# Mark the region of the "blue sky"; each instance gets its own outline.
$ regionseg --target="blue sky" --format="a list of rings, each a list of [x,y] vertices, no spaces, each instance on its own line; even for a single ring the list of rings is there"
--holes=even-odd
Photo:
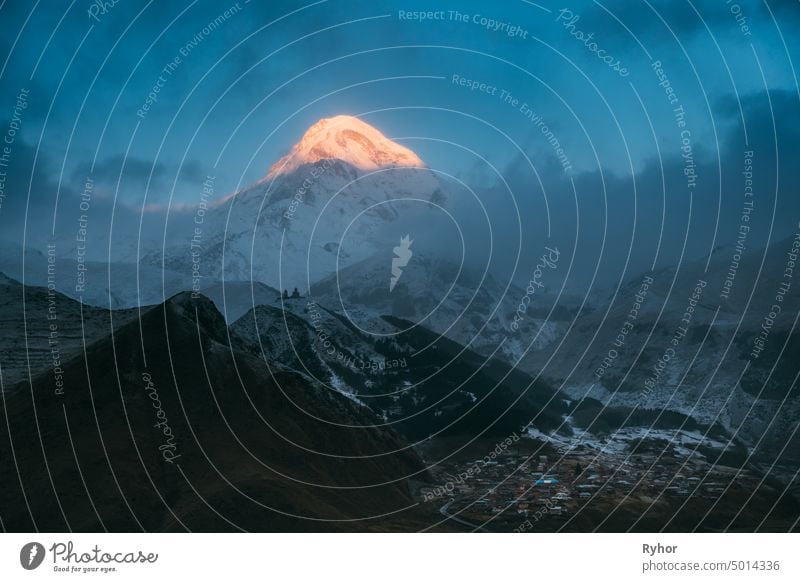
[[[116,196],[119,221],[148,209],[198,203],[205,175],[215,174],[218,197],[255,182],[318,119],[344,113],[358,115],[415,150],[430,166],[460,177],[479,187],[501,221],[510,220],[511,207],[488,160],[512,186],[533,245],[558,228],[566,241],[572,239],[581,214],[581,235],[590,239],[615,228],[630,247],[634,225],[641,234],[660,229],[662,220],[675,232],[689,231],[695,255],[735,239],[734,225],[740,212],[742,151],[754,149],[763,226],[752,241],[788,235],[797,226],[800,99],[797,76],[800,5],[797,1],[658,0],[594,2],[494,2],[366,1],[136,2],[121,0],[102,15],[91,1],[7,1],[0,3],[0,125],[8,128],[20,90],[30,91],[15,144],[0,219],[5,236],[19,237],[18,230],[27,219],[33,231],[72,217],[87,173],[96,178],[96,213],[107,211]],[[682,172],[682,130],[688,130],[699,184],[688,192]],[[571,172],[564,172],[541,129],[524,115],[530,109],[547,125],[570,161]],[[658,60],[685,113],[686,128],[678,128],[671,103],[652,66]],[[453,75],[498,88],[494,95],[453,83]],[[624,77],[597,57],[598,50],[623,64],[629,74]],[[440,18],[417,21],[400,15],[419,11],[437,12]],[[144,115],[137,115],[161,77],[159,94]],[[657,246],[653,237],[641,248],[643,265]],[[678,257],[681,244],[663,251],[665,261]],[[505,90],[518,102],[500,99]],[[583,39],[592,33],[592,50]]]

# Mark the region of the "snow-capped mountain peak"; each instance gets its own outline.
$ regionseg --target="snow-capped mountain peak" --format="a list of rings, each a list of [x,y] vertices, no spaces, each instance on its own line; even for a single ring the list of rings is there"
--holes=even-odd
[[[281,290],[294,288],[305,289],[345,267],[378,253],[382,260],[391,262],[392,250],[403,235],[411,232],[410,224],[420,229],[423,219],[431,220],[437,209],[449,203],[449,183],[444,182],[411,151],[387,138],[376,129],[354,117],[338,116],[315,123],[284,158],[273,166],[268,177],[210,207],[203,218],[201,232],[191,242],[193,281],[199,280],[256,281]],[[155,268],[169,267],[185,273],[187,246],[177,245],[163,252],[160,248],[144,257],[143,262]],[[194,284],[193,289],[206,292],[206,284]],[[388,277],[384,285],[388,292]]]
[[[314,164],[323,160],[341,160],[362,171],[372,171],[385,168],[409,167],[414,168],[425,168],[423,161],[411,150],[389,139],[375,128],[358,118],[346,115],[340,115],[334,117],[322,119],[310,127],[299,141],[292,148],[290,152],[271,167],[267,178],[290,173],[307,164]]]

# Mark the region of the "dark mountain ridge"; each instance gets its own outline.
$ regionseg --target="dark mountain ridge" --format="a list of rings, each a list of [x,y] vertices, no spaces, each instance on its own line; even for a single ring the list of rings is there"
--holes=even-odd
[[[394,522],[414,521],[414,504],[405,481],[410,475],[425,478],[420,459],[394,431],[374,427],[370,412],[277,363],[267,372],[263,361],[243,353],[229,339],[224,319],[209,300],[180,294],[87,348],[86,353],[63,363],[64,395],[56,395],[50,375],[36,377],[31,389],[7,395],[1,409],[10,426],[0,437],[0,474],[4,475],[0,496],[0,513],[7,531],[91,531],[173,531],[283,530],[392,529]]]

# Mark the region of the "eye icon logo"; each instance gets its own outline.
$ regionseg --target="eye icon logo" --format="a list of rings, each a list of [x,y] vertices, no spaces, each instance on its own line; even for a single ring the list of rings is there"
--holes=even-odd
[[[45,557],[45,549],[42,544],[35,542],[31,542],[24,545],[20,552],[20,562],[23,568],[27,570],[33,570],[40,566]]]

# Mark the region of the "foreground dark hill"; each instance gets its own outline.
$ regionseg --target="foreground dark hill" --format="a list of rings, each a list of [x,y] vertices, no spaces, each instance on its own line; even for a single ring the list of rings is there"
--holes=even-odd
[[[0,323],[2,331],[0,335],[0,370],[2,374],[2,387],[9,392],[17,383],[25,381],[62,360],[66,360],[82,351],[84,343],[89,344],[110,333],[112,326],[117,327],[134,319],[139,313],[138,309],[121,310],[113,312],[113,318],[108,310],[84,305],[56,291],[44,287],[26,286],[0,272]]]
[[[275,531],[314,530],[417,529],[413,500],[408,491],[405,477],[423,472],[419,459],[395,432],[368,427],[376,420],[369,411],[284,366],[273,364],[269,373],[264,362],[230,346],[224,319],[209,300],[179,295],[89,347],[83,354],[64,364],[64,395],[55,395],[52,375],[44,374],[34,381],[31,389],[6,395],[0,411],[8,427],[0,436],[0,515],[7,531],[103,531],[225,531],[238,529]]]

